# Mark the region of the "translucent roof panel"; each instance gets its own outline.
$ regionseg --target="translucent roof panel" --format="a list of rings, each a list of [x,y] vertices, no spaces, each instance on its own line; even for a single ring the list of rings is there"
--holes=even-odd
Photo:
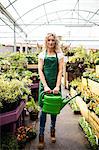
[[[13,41],[13,37],[16,36],[16,42],[27,41],[31,41],[35,40],[42,41],[42,39],[44,39],[45,34],[49,32],[54,32],[58,35],[63,37],[64,40],[86,40],[95,40],[99,42],[99,0],[68,0],[70,1],[64,0],[27,0],[1,0],[0,7],[1,14],[0,15],[0,43],[5,42],[11,43]],[[14,36],[14,29],[16,33]],[[14,27],[15,24],[15,29]]]

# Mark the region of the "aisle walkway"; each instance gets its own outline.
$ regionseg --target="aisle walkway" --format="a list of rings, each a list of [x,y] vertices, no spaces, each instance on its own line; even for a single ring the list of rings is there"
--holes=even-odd
[[[59,116],[58,114],[56,129],[56,136],[57,140],[55,144],[52,144],[50,140],[50,117],[48,114],[47,118],[45,134],[45,141],[46,145],[45,146],[45,150],[91,150],[89,143],[85,137],[85,136],[80,127],[79,126],[78,122],[80,115],[74,115],[74,114],[71,109],[69,105],[66,105],[62,110],[60,114]],[[38,135],[37,138],[33,141],[27,145],[26,144],[25,150],[37,150],[38,139]],[[66,93],[66,91],[63,87],[63,97],[65,97]],[[37,125],[38,127],[39,125],[39,119]]]

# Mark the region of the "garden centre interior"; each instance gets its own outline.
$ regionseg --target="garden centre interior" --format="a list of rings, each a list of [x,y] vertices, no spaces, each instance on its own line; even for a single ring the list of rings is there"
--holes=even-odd
[[[56,128],[56,143],[50,143],[50,118],[48,113],[47,118],[45,137],[45,150],[55,150],[53,149],[62,150],[98,150],[99,146],[99,0],[45,0],[0,0],[0,150],[37,150],[39,129],[40,117],[41,109],[38,104],[38,95],[40,78],[38,72],[38,55],[43,50],[45,37],[49,33],[55,33],[57,36],[60,44],[60,48],[64,55],[64,63],[61,83],[62,95],[66,100],[74,97],[60,112],[58,116]]]

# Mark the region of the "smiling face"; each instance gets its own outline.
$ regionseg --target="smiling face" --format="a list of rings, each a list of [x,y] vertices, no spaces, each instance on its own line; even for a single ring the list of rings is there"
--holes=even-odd
[[[46,50],[57,51],[59,48],[59,42],[57,37],[56,34],[50,33],[49,32],[45,38],[45,48]]]
[[[48,49],[54,49],[56,44],[56,42],[54,36],[50,35],[47,39],[46,44]]]

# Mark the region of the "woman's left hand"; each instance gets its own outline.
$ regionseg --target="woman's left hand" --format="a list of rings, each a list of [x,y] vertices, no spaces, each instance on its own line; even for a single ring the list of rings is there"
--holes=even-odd
[[[59,92],[59,87],[55,87],[53,90],[53,94],[58,94]]]

